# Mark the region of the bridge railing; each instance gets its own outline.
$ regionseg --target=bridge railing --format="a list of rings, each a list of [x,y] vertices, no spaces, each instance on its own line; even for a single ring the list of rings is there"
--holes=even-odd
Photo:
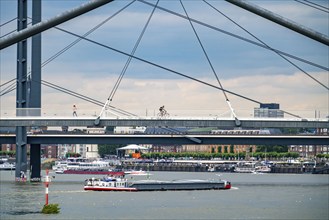
[[[73,111],[69,108],[58,108],[54,109],[36,108],[19,108],[15,109],[0,109],[0,117],[3,118],[10,117],[8,118],[19,117],[43,117],[47,118],[52,117],[73,117]],[[194,118],[209,119],[232,119],[233,117],[230,112],[224,109],[205,109],[201,110],[179,109],[171,109],[166,111],[170,114],[166,116],[166,119]],[[110,112],[105,112],[102,116],[102,118],[150,118],[155,119],[161,117],[158,115],[159,111],[158,109],[152,109],[150,110],[142,110],[126,111],[134,114],[130,116],[126,115],[115,115]],[[328,119],[328,115],[329,113],[324,110],[322,114],[315,115],[314,110],[307,111],[290,111],[294,114],[306,119]],[[87,118],[94,117],[98,117],[99,109],[82,108],[78,108],[77,113],[77,117]],[[235,112],[239,119],[254,118],[253,110],[247,109],[236,109]],[[295,119],[297,118],[287,114],[284,114],[284,119]]]

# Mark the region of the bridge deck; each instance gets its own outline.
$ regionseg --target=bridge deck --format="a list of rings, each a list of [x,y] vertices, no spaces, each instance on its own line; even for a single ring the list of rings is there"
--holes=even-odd
[[[157,127],[212,127],[229,128],[236,127],[235,119],[220,119],[198,118],[177,118],[167,119],[145,118],[126,118],[122,119],[112,118],[105,118],[100,120],[99,126],[134,126]],[[1,118],[0,123],[0,127],[32,126],[56,126],[54,127],[63,126],[94,126],[95,118],[87,117],[83,118],[63,117],[15,117],[13,118]],[[329,129],[329,123],[328,119],[295,119],[261,118],[257,119],[254,118],[250,119],[240,119],[241,127],[248,128],[324,128]]]

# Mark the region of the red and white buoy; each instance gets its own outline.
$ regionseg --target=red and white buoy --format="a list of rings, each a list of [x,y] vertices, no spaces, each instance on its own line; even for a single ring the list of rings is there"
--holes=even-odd
[[[51,181],[50,177],[49,176],[49,171],[50,170],[46,169],[46,175],[44,179],[44,183],[46,188],[45,191],[46,201],[45,205],[48,205],[48,198],[49,200],[48,193],[49,192],[48,188]]]

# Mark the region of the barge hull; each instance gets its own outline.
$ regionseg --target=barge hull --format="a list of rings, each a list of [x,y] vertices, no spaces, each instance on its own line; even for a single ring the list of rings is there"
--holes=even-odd
[[[162,181],[164,182],[149,182],[133,183],[129,186],[135,188],[139,191],[165,191],[170,190],[174,191],[179,190],[215,190],[230,189],[231,187],[230,183],[224,182],[194,182],[168,182]]]

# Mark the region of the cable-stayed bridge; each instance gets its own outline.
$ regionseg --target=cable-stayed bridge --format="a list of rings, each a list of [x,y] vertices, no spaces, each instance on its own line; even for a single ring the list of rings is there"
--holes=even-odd
[[[0,125],[17,127],[15,136],[1,139],[12,142],[14,137],[17,148],[16,159],[17,163],[16,178],[21,171],[26,171],[26,144],[31,144],[31,161],[36,162],[32,167],[40,167],[39,161],[40,155],[40,144],[54,138],[65,142],[65,140],[75,142],[79,139],[88,142],[90,137],[46,136],[39,135],[34,137],[27,135],[26,126],[133,126],[146,126],[163,127],[190,126],[200,127],[213,126],[217,127],[256,128],[272,127],[279,128],[299,128],[328,129],[328,119],[318,119],[310,120],[290,112],[281,110],[287,115],[295,116],[297,120],[290,120],[242,119],[234,110],[227,95],[236,96],[257,104],[262,104],[262,102],[231,91],[224,88],[211,59],[208,54],[195,26],[200,25],[266,49],[279,56],[322,87],[328,90],[328,85],[314,77],[291,60],[302,62],[328,72],[328,66],[320,65],[271,47],[221,12],[207,1],[202,1],[220,13],[240,28],[245,30],[254,40],[236,35],[191,17],[182,0],[178,2],[182,9],[181,13],[162,6],[156,2],[142,0],[127,2],[127,5],[84,35],[78,34],[58,26],[60,24],[89,11],[105,5],[110,2],[117,2],[111,0],[93,1],[46,21],[41,21],[41,6],[39,1],[33,1],[32,19],[27,16],[27,0],[18,0],[17,33],[7,36],[1,36],[0,43],[0,50],[5,49],[11,45],[17,44],[17,78],[2,85],[7,87],[1,93],[1,97],[15,90],[17,94],[16,109],[39,108],[40,112],[36,115],[41,116],[41,84],[49,87],[103,107],[98,117],[92,118],[71,118],[23,117],[19,114],[14,118],[1,118]],[[208,86],[222,92],[232,116],[229,120],[197,119],[182,119],[168,118],[164,119],[134,118],[109,119],[101,117],[103,112],[111,107],[112,100],[132,59],[146,64]],[[105,103],[82,95],[41,79],[41,68],[82,40],[128,57],[125,65],[114,87]],[[156,9],[187,20],[205,57],[218,84],[215,85],[159,64],[137,55],[136,51]],[[115,48],[88,37],[92,32],[135,2],[141,3],[153,8],[145,25],[131,52]],[[327,47],[329,43],[329,37],[311,29],[306,28],[259,7],[239,0],[226,0],[228,2],[303,35]],[[41,65],[41,37],[40,32],[54,28],[78,39]],[[192,143],[206,143],[217,138],[217,142],[224,138],[214,136],[209,137],[178,135],[176,141]],[[322,143],[327,137],[314,135],[301,137],[288,136],[284,138],[296,143]],[[27,38],[32,37],[32,62],[31,71],[27,72]],[[239,137],[235,136],[231,139],[225,139],[235,143],[236,138],[247,138],[249,142],[262,143],[270,139],[257,140],[257,138]],[[318,10],[327,11],[327,8],[316,5],[311,5]],[[32,176],[41,176],[35,168]],[[136,143],[142,140],[147,138],[143,135],[140,139],[135,139]],[[161,142],[170,137],[162,136]],[[29,18],[32,22],[32,26],[28,27]],[[122,136],[121,142],[129,140]],[[273,137],[273,143],[280,140]],[[100,142],[103,137],[93,141]],[[148,141],[152,141],[152,137],[148,137]]]

